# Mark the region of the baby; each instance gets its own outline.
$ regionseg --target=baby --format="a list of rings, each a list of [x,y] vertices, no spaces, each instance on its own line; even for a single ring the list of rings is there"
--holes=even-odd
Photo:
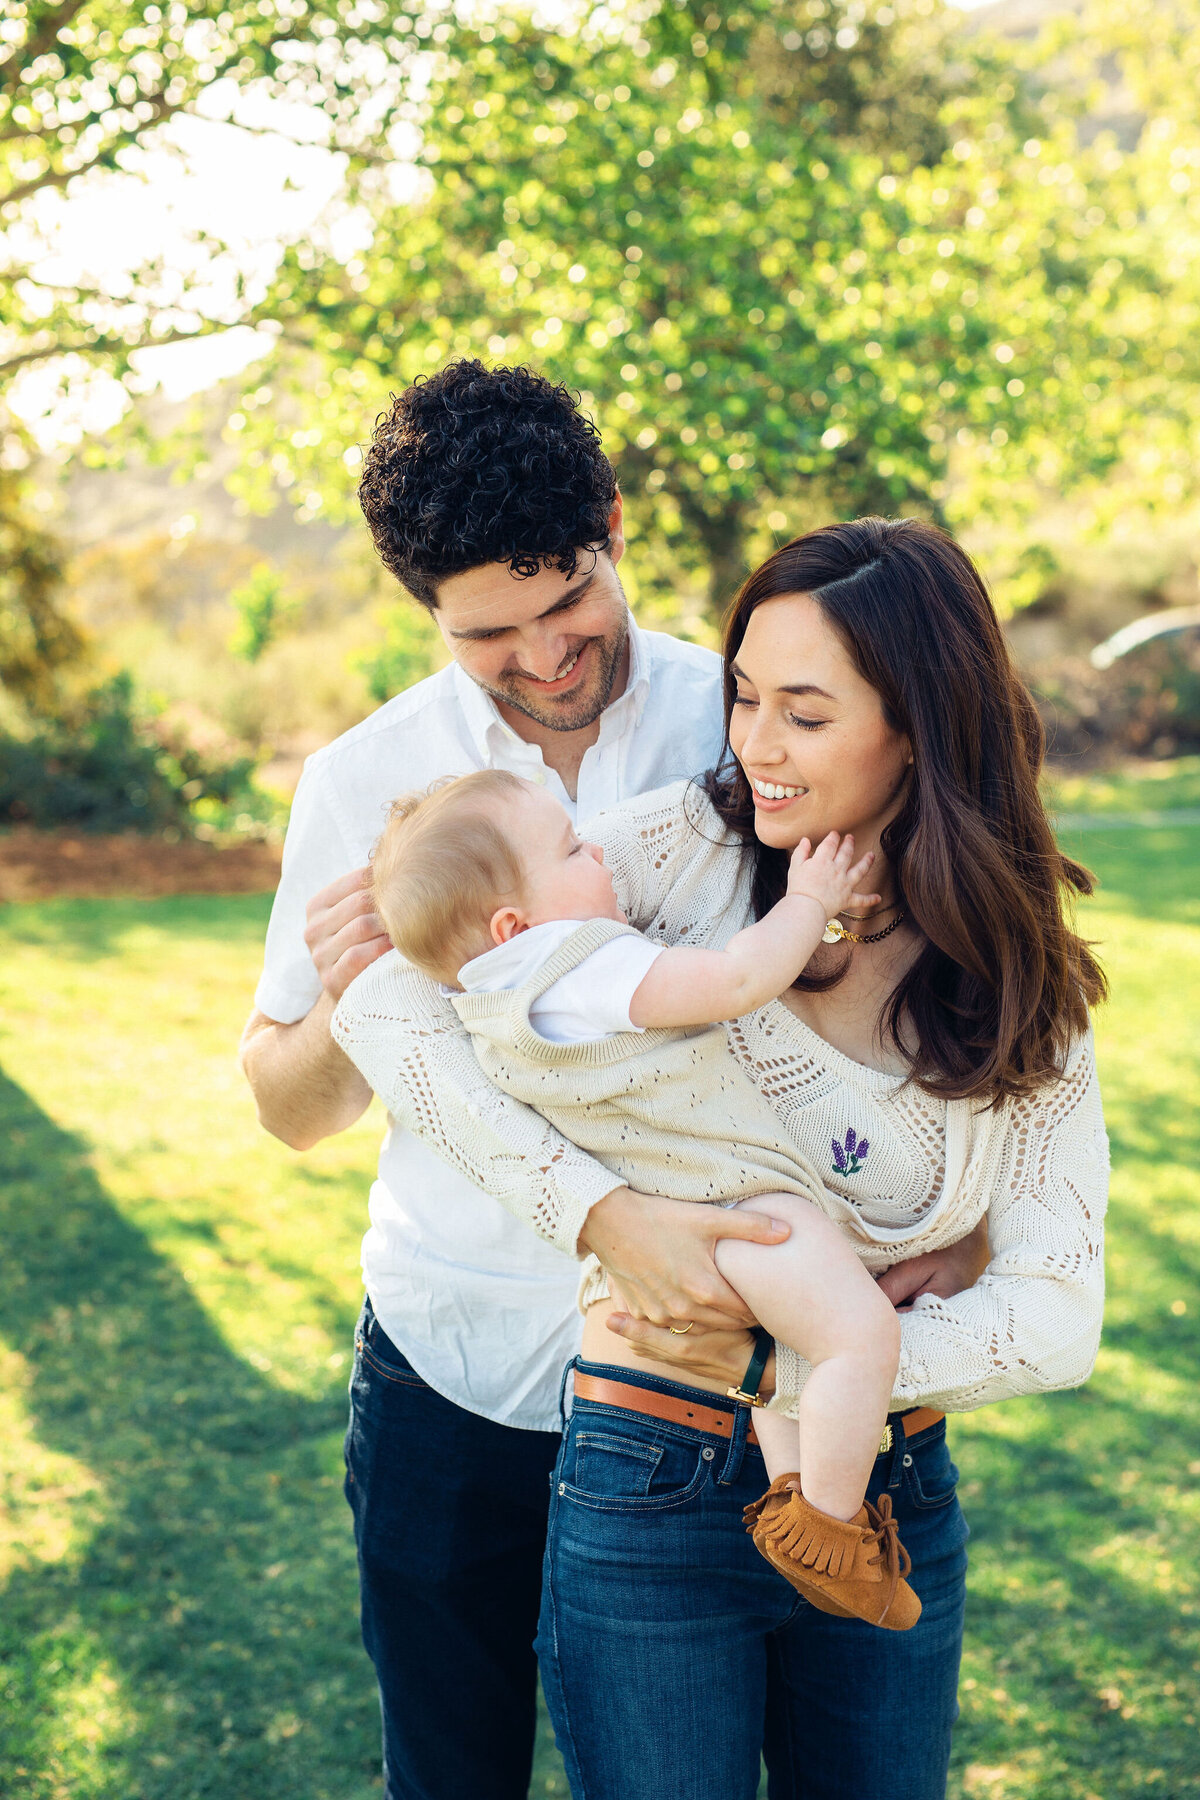
[[[772,1247],[726,1239],[717,1247],[717,1263],[761,1325],[812,1364],[795,1421],[773,1410],[757,1413],[757,1433],[772,1487],[748,1514],[757,1548],[818,1608],[903,1631],[921,1614],[885,1496],[877,1510],[864,1500],[896,1376],[900,1333],[896,1315],[842,1233],[821,1211],[824,1185],[729,1050],[721,1022],[751,1011],[790,988],[839,911],[876,904],[879,896],[862,891],[874,853],[855,859],[853,839],[832,833],[813,851],[805,839],[792,854],[786,895],[761,920],[736,934],[723,950],[657,945],[626,922],[600,849],[578,838],[563,807],[541,788],[504,771],[484,770],[397,801],[372,859],[375,902],[392,942],[404,958],[450,989],[485,1073],[638,1191],[715,1204],[736,1204],[770,1194],[769,1210],[791,1226],[788,1242]],[[598,1264],[583,1299],[600,1297]]]

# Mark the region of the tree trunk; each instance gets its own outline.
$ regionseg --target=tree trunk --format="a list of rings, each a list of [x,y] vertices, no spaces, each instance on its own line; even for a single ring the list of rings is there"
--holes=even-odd
[[[714,621],[720,621],[748,571],[745,558],[746,510],[742,502],[731,502],[719,510],[706,511],[691,499],[681,501],[681,509],[689,526],[695,531],[705,551],[708,562],[708,609]]]

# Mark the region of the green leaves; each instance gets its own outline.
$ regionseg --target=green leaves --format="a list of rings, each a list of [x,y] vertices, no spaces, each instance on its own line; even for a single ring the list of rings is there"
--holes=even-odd
[[[707,0],[583,7],[554,31],[514,5],[477,15],[299,0],[181,8],[124,0],[83,0],[79,5],[19,7],[0,66],[0,170],[12,203],[2,211],[10,279],[0,282],[0,368],[74,350],[123,376],[135,347],[242,321],[276,328],[276,348],[246,386],[273,399],[236,408],[240,493],[263,507],[285,490],[304,516],[352,517],[358,446],[388,394],[455,355],[535,363],[579,390],[601,425],[629,503],[630,529],[656,544],[658,589],[705,586],[714,607],[766,543],[832,514],[873,510],[1013,522],[1072,491],[1093,494],[1097,522],[1133,501],[1174,506],[1194,490],[1200,434],[1200,114],[1191,85],[1168,78],[1193,58],[1199,0],[1172,0],[1147,22],[1128,0],[1093,0],[1082,20],[1056,18],[1038,43],[993,40],[933,0],[747,0],[718,10]],[[243,118],[262,95],[299,102],[344,161],[345,187],[318,225],[283,244],[274,275],[232,273],[219,306],[203,280],[225,253],[199,241],[192,276],[150,266],[132,272],[118,294],[15,277],[35,224],[30,202],[104,169],[140,167],[141,147],[181,112]],[[1140,111],[1115,110],[1117,87]]]
[[[286,594],[281,576],[266,563],[260,563],[252,570],[248,579],[231,593],[229,598],[238,620],[230,641],[231,651],[248,662],[255,663],[295,615],[295,607]]]
[[[783,12],[754,0],[722,17],[685,2],[641,20],[623,12],[589,12],[573,32],[549,33],[512,14],[474,32],[455,25],[421,108],[423,193],[400,206],[380,192],[370,207],[374,244],[347,270],[285,268],[276,298],[346,404],[339,436],[360,435],[362,396],[394,388],[454,354],[536,363],[580,390],[598,416],[638,528],[673,547],[676,578],[706,571],[713,605],[726,598],[756,531],[791,532],[830,512],[905,511],[960,517],[1107,471],[1120,445],[1088,395],[1125,291],[1113,270],[1113,230],[1096,198],[1105,171],[1062,124],[1033,145],[1011,81],[997,80],[1003,52],[922,30],[923,11],[828,4]]]

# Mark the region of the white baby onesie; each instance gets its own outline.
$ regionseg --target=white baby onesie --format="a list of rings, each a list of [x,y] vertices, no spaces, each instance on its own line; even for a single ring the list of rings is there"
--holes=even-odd
[[[629,1009],[634,993],[665,946],[628,933],[609,941],[552,984],[530,1005],[529,1020],[539,1035],[552,1043],[592,1042],[613,1033],[643,1030],[630,1022]],[[465,964],[459,972],[460,985],[466,993],[491,993],[519,989],[581,925],[579,920],[560,920],[534,926]]]

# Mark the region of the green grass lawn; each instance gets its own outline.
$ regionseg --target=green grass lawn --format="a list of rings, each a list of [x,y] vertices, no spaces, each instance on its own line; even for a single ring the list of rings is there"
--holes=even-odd
[[[350,1133],[298,1158],[259,1132],[232,1050],[252,991],[268,902],[256,898],[54,903],[0,910],[0,1121],[4,1258],[0,1268],[0,1793],[18,1800],[351,1800],[379,1793],[376,1707],[370,1669],[358,1644],[350,1520],[340,1493],[340,1443],[366,1184],[381,1121],[374,1111]],[[1200,827],[1092,830],[1068,839],[1104,882],[1085,919],[1114,977],[1114,999],[1100,1017],[1102,1070],[1114,1155],[1109,1321],[1098,1373],[1085,1391],[986,1410],[951,1427],[973,1534],[972,1596],[953,1794],[999,1800],[1126,1800],[1200,1795],[1198,1668],[1200,1205],[1197,1195],[1197,1000],[1200,996]],[[1195,771],[1187,768],[1136,806],[1194,805]],[[532,1792],[565,1794],[560,1764],[543,1741]],[[1088,787],[1075,781],[1062,810],[1088,811]],[[1131,799],[1097,792],[1094,810],[1127,811]]]

